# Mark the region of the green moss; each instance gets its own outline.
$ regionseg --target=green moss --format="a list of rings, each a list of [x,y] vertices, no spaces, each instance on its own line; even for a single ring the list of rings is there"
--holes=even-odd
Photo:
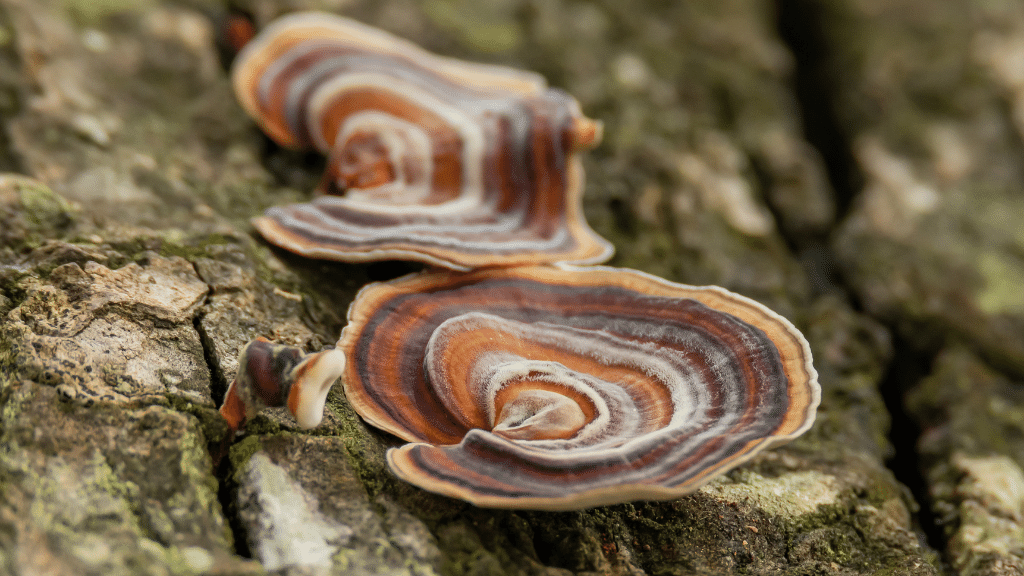
[[[237,245],[245,242],[244,236],[217,233],[201,234],[189,233],[179,229],[168,229],[151,236],[136,236],[125,238],[107,238],[105,244],[105,254],[109,259],[104,264],[111,269],[117,269],[132,262],[136,263],[145,262],[150,252],[165,257],[180,257],[191,262],[201,258],[216,259],[218,255],[214,247],[228,245]],[[79,239],[83,247],[93,248],[92,242],[84,239]]]
[[[1024,262],[1007,254],[991,251],[986,251],[981,254],[977,263],[978,269],[984,279],[984,288],[975,295],[978,308],[986,314],[1024,314],[1024,291],[1020,290],[1024,283]]]
[[[73,464],[59,456],[48,459],[44,473],[39,473],[24,457],[28,454],[20,445],[8,443],[0,456],[0,467],[4,474],[6,487],[23,491],[28,512],[24,520],[43,533],[62,551],[63,561],[74,565],[118,572],[133,565],[146,568],[139,573],[155,573],[154,567],[160,565],[167,550],[153,542],[150,546],[137,545],[144,540],[136,511],[129,504],[140,501],[138,489],[133,483],[120,480],[97,449],[84,460]],[[109,547],[98,548],[95,541],[103,539]],[[191,572],[174,570],[172,574],[187,574]],[[12,472],[17,480],[12,484]]]
[[[23,184],[19,185],[19,199],[25,215],[36,232],[44,233],[67,228],[73,220],[74,210],[70,204],[44,184],[25,179]]]
[[[218,495],[219,483],[212,473],[212,465],[203,432],[195,420],[190,420],[188,431],[179,445],[181,450],[180,469],[186,485],[191,489],[183,505],[178,507],[172,505],[171,509],[181,509],[192,508],[194,512],[220,523],[221,532],[226,548],[230,548],[233,544],[234,539],[229,525],[224,521]],[[178,493],[184,497],[186,493]]]
[[[387,467],[385,459],[385,447],[375,433],[369,431],[338,389],[331,389],[326,407],[336,416],[339,428],[336,433],[344,442],[350,465],[362,482],[371,498],[382,492],[394,479]]]
[[[776,478],[767,478],[748,468],[740,468],[729,475],[733,482],[717,482],[706,489],[711,493],[718,495],[730,501],[742,501],[750,503],[766,513],[783,518],[801,518],[813,513],[821,506],[834,503],[841,487],[836,478],[816,471],[808,471],[785,474]]]
[[[6,330],[0,327],[0,405],[5,405],[8,399],[9,393],[18,375],[18,365],[16,362],[17,354]]]
[[[286,273],[275,269],[268,264],[269,259],[274,257],[269,247],[254,242],[248,244],[247,253],[251,261],[255,262],[255,269],[257,278],[271,285],[276,286],[286,291],[294,293],[300,293],[304,296],[311,296],[310,284],[299,282],[297,277],[290,271]]]
[[[4,206],[0,207],[0,242],[10,250],[20,250],[39,247],[48,239],[58,238],[66,234],[75,222],[76,210],[66,201],[41,182],[25,177],[3,174],[2,193]]]
[[[107,17],[126,12],[140,10],[152,6],[152,0],[63,0],[64,8],[82,24],[97,24]]]
[[[442,571],[453,576],[462,576],[466,575],[479,576],[504,576],[509,573],[502,568],[502,563],[494,555],[483,549],[478,549],[466,554],[448,557],[442,565]]]
[[[439,546],[445,555],[441,565],[442,573],[458,576],[470,574],[501,576],[508,574],[503,566],[511,567],[515,565],[508,556],[504,549],[488,550],[481,541],[481,537],[488,534],[491,527],[471,526],[466,523],[456,523],[443,527],[437,531]]]
[[[1020,396],[1020,383],[999,372],[968,349],[958,346],[945,348],[937,357],[933,365],[933,372],[907,394],[907,406],[922,428],[935,430],[920,447],[921,452],[944,459],[957,450],[970,454],[1001,454],[1024,462],[1024,419],[1021,414],[1024,403]]]
[[[231,446],[229,454],[230,463],[233,474],[232,480],[238,485],[243,481],[242,474],[252,456],[262,448],[262,437],[258,435],[249,435]]]
[[[522,31],[509,12],[509,4],[461,0],[427,0],[423,5],[424,14],[437,25],[452,32],[468,47],[476,51],[487,53],[506,52],[517,48],[523,41]]]
[[[214,564],[214,560],[211,554],[203,548],[199,547],[171,547],[165,549],[164,559],[169,569],[172,574],[205,574],[209,573]]]
[[[178,256],[190,261],[202,258],[213,258],[217,256],[209,251],[209,247],[228,244],[239,244],[240,240],[238,237],[213,233],[215,234],[195,235],[189,236],[183,235],[176,237],[169,236],[164,238],[160,245],[158,252],[165,257]]]
[[[179,412],[190,415],[197,420],[200,432],[211,446],[219,443],[222,439],[227,437],[230,433],[227,423],[217,409],[209,406],[199,405],[186,399],[179,395],[168,394],[164,397],[170,407]]]

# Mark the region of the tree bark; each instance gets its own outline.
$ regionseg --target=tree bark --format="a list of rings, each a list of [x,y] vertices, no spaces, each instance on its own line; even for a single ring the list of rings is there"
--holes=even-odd
[[[208,0],[0,0],[0,195],[0,572],[14,574],[570,574],[934,574],[1020,574],[1024,568],[1024,435],[1019,388],[1024,380],[1024,197],[1021,193],[1024,89],[1017,63],[1024,52],[1024,7],[1012,2],[892,0],[697,0],[689,2],[397,0]],[[283,410],[266,410],[231,444],[217,408],[244,344],[259,335],[314,351],[337,340],[349,303],[362,285],[418,268],[397,262],[360,265],[312,261],[267,247],[247,222],[270,206],[309,198],[323,161],[271,145],[235,103],[216,40],[228,8],[244,10],[261,26],[285,11],[324,7],[386,29],[441,54],[535,70],[580,99],[585,114],[605,121],[604,143],[586,156],[586,218],[618,251],[609,265],[639,269],[680,283],[720,285],[764,303],[793,321],[810,340],[824,395],[816,424],[800,440],[758,456],[687,497],[558,513],[488,510],[419,490],[393,477],[383,452],[401,441],[364,425],[336,386],[320,427],[303,433]]]

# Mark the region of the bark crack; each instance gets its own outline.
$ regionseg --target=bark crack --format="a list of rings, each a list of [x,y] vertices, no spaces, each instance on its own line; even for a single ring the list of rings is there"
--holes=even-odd
[[[208,442],[207,446],[210,450],[213,463],[213,476],[217,482],[217,497],[223,517],[227,523],[232,536],[234,553],[243,558],[252,559],[252,554],[248,544],[247,532],[238,511],[238,485],[233,479],[231,461],[226,456],[230,447],[232,437],[220,442]],[[213,401],[218,408],[222,402],[228,386],[227,378],[220,366],[216,356],[215,345],[211,336],[203,326],[202,322],[204,317],[203,309],[208,303],[213,290],[211,285],[210,290],[192,321],[203,349],[203,354],[210,376],[210,390]]]
[[[935,352],[912,349],[910,343],[900,337],[896,326],[868,313],[857,299],[856,292],[843,278],[829,239],[848,214],[865,181],[853,154],[852,137],[843,127],[835,96],[840,88],[834,76],[835,64],[825,32],[825,5],[816,1],[802,0],[775,0],[776,24],[779,35],[795,58],[793,89],[799,109],[805,139],[818,151],[823,160],[836,205],[836,217],[831,230],[820,237],[794,237],[782,227],[781,234],[796,253],[819,291],[841,291],[855,311],[871,316],[892,334],[894,355],[879,383],[880,392],[891,420],[888,438],[894,453],[885,463],[898,482],[907,487],[918,505],[912,512],[913,525],[924,537],[928,546],[944,552],[947,543],[940,525],[928,505],[928,487],[921,468],[921,456],[916,446],[922,430],[906,410],[904,395],[930,373]]]

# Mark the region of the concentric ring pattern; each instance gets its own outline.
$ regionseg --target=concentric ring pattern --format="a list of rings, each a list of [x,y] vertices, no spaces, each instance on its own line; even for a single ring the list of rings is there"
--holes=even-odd
[[[533,73],[439,57],[382,31],[328,13],[293,13],[272,23],[240,51],[231,75],[239,102],[273,139],[285,146],[315,148],[330,156],[319,194],[312,202],[272,208],[253,224],[268,241],[306,256],[350,261],[412,259],[460,270],[493,265],[516,265],[562,261],[593,263],[608,259],[613,247],[593,232],[583,218],[580,204],[583,174],[576,152],[598,144],[601,124],[582,116],[577,101],[562,91],[548,88],[543,78]]]
[[[799,435],[812,425],[820,393],[806,340],[788,321],[756,302],[717,287],[691,287],[630,270],[563,266],[484,270],[463,274],[436,272],[365,286],[353,303],[338,346],[348,358],[343,380],[347,398],[365,420],[412,443],[388,451],[388,463],[399,477],[425,489],[466,500],[480,506],[561,510],[644,499],[666,499],[692,492],[712,476],[740,464],[760,450]]]

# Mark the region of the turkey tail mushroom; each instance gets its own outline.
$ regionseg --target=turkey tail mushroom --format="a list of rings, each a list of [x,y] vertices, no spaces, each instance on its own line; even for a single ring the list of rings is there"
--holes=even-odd
[[[482,270],[464,274],[434,272],[366,286],[352,304],[338,347],[348,357],[343,383],[348,400],[366,421],[411,443],[388,451],[388,463],[397,476],[422,488],[488,507],[565,510],[644,499],[667,499],[690,493],[714,476],[735,467],[763,449],[792,439],[811,427],[821,395],[807,342],[789,321],[756,302],[718,287],[683,286],[632,270],[562,266]]]
[[[564,92],[549,88],[538,74],[503,67],[464,62],[431,54],[411,43],[358,22],[323,13],[296,13],[275,21],[246,45],[233,66],[232,79],[240,103],[273,139],[284,146],[317,149],[330,157],[322,184],[312,202],[271,208],[253,224],[270,243],[309,257],[350,261],[407,259],[454,269],[558,262],[598,263],[612,256],[612,246],[589,228],[582,214],[583,171],[576,151],[595,147],[601,139],[601,123],[583,116],[576,100]]]

